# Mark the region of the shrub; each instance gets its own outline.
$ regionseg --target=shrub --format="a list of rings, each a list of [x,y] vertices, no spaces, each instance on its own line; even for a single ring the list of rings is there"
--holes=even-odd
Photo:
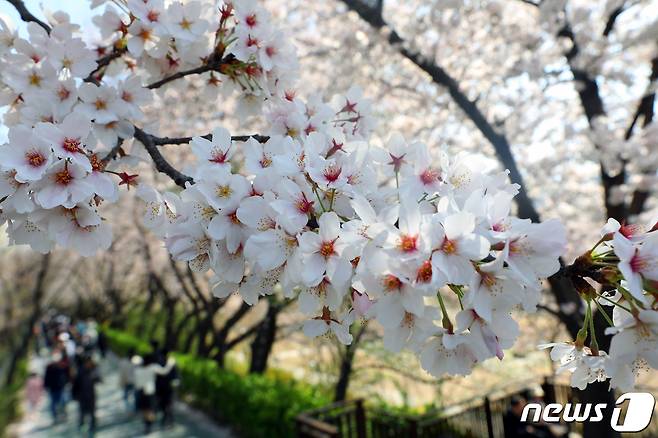
[[[301,412],[327,404],[331,400],[322,389],[294,380],[287,372],[278,370],[262,375],[251,374],[243,375],[221,368],[213,360],[175,353],[181,380],[180,392],[193,405],[219,421],[231,425],[242,435],[252,437],[286,437],[294,435],[294,417]],[[111,329],[105,329],[111,349],[118,354],[125,355],[131,347],[141,354],[147,354],[150,350],[149,344],[123,332]]]
[[[24,386],[27,376],[27,362],[22,359],[19,363],[17,372],[15,376],[14,381],[11,385],[4,387],[0,387],[0,438],[6,437],[7,427],[19,417],[21,402],[21,392]]]

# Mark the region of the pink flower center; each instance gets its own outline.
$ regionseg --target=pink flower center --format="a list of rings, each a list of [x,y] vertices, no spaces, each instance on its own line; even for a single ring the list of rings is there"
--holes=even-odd
[[[405,161],[404,158],[406,154],[403,154],[399,156],[396,156],[390,153],[389,154],[391,161],[386,164],[394,166],[393,167],[395,172],[399,172],[400,169],[402,165]]]
[[[147,15],[147,19],[151,22],[157,22],[159,19],[159,15],[161,14],[157,11],[155,10],[149,10],[148,14]]]
[[[250,27],[254,27],[257,23],[257,18],[255,14],[250,14],[252,15],[248,15],[245,19],[246,24]]]
[[[31,151],[25,154],[26,160],[30,166],[35,167],[41,167],[46,161],[46,159],[42,153],[38,151]]]
[[[58,91],[58,93],[57,93],[60,100],[61,101],[68,99],[71,93],[67,88],[62,86]]]
[[[402,287],[402,283],[400,279],[394,275],[390,274],[387,274],[383,279],[383,286],[385,290],[389,291],[398,290]]]
[[[305,194],[303,192],[296,202],[295,205],[298,211],[302,213],[307,214],[312,210],[314,203],[314,202],[307,199]]]
[[[81,152],[80,146],[81,144],[79,140],[79,139],[72,138],[66,137],[63,142],[62,146],[65,151],[72,153],[77,153]]]
[[[321,244],[319,252],[325,259],[330,257],[335,254],[336,254],[334,246],[335,240],[331,240],[333,241],[326,241]]]
[[[342,168],[335,164],[330,165],[324,169],[323,175],[326,180],[331,183],[335,182],[340,176],[342,171]]]
[[[232,223],[238,225],[241,223],[238,218],[237,215],[237,211],[234,211],[228,215],[228,217]]]
[[[453,254],[457,251],[457,247],[456,242],[445,238],[441,248],[442,251],[447,254]]]
[[[268,57],[273,57],[275,54],[276,56],[277,51],[276,47],[272,46],[267,46],[269,47],[266,47],[265,51]]]
[[[211,153],[211,157],[208,161],[220,164],[225,163],[227,159],[228,153],[229,150],[225,151],[225,152],[217,148],[214,148]]]
[[[417,244],[418,236],[402,235],[399,240],[398,246],[400,250],[407,253],[415,251],[417,248]]]
[[[67,185],[71,183],[73,179],[73,177],[67,168],[65,166],[65,168],[58,172],[54,174],[54,179],[57,184],[66,186]]]
[[[431,282],[432,278],[432,268],[430,260],[425,260],[417,272],[417,276],[416,281],[420,283],[427,283]]]
[[[438,170],[430,168],[426,168],[419,176],[421,181],[424,185],[430,185],[435,183],[439,181],[440,179],[440,173]]]
[[[624,224],[620,226],[619,232],[625,237],[629,239],[643,231],[641,226],[637,224]]]
[[[500,232],[505,231],[506,227],[505,224],[501,223],[497,223],[492,226],[492,230],[498,232]]]

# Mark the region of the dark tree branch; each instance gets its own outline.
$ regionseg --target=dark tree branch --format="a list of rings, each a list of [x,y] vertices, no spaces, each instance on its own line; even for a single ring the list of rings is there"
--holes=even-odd
[[[33,22],[37,24],[43,28],[49,35],[51,31],[51,27],[47,24],[32,14],[27,8],[22,0],[6,0],[13,5],[19,14],[22,20],[26,22]]]
[[[510,145],[506,137],[496,131],[480,110],[475,102],[470,100],[462,90],[456,80],[452,77],[440,66],[434,62],[427,59],[417,52],[407,48],[402,37],[384,21],[381,13],[358,0],[342,0],[346,5],[374,28],[378,30],[388,26],[389,32],[388,41],[406,58],[428,74],[435,83],[446,88],[453,100],[465,114],[475,125],[482,134],[492,145],[499,160],[504,167],[508,169],[511,181],[519,185],[519,193],[515,198],[518,208],[518,215],[522,218],[528,218],[536,222],[539,221],[539,215],[527,193],[522,177],[512,153]]]
[[[103,76],[98,74],[103,68],[107,66],[114,60],[120,57],[127,52],[127,47],[117,48],[115,47],[112,52],[96,60],[98,66],[83,80],[86,82],[92,82],[97,84],[99,79],[97,76]]]
[[[159,137],[151,136],[154,144],[159,146],[166,145],[173,145],[186,144],[192,141],[193,137]],[[255,138],[259,143],[264,143],[268,141],[270,137],[268,136],[257,134],[253,134],[249,135],[233,136],[230,138],[234,141],[240,141],[244,142],[251,138]],[[201,137],[208,140],[212,140],[212,135],[211,133],[200,136]]]
[[[641,116],[643,119],[643,128],[652,123],[654,116],[654,104],[656,93],[652,92],[642,98],[636,112],[632,122],[626,134],[626,140],[632,136],[634,126]],[[644,188],[639,188],[634,191],[628,210],[628,216],[636,216],[643,212],[645,204],[649,196],[649,190]],[[658,57],[652,58],[652,71],[649,79],[651,83],[658,80]]]
[[[184,188],[187,182],[194,184],[192,177],[185,175],[173,167],[164,157],[160,152],[154,143],[151,136],[139,128],[135,127],[134,137],[143,144],[146,150],[151,157],[155,166],[158,171],[167,175],[178,185]]]
[[[118,155],[122,155],[122,147],[124,139],[120,137],[119,137],[115,146],[103,157],[101,161],[104,163],[107,163],[112,160]]]
[[[154,89],[158,88],[172,81],[185,77],[185,76],[201,74],[206,72],[216,70],[210,65],[206,64],[198,67],[186,70],[180,71],[174,74],[161,79],[150,84],[144,88]]]
[[[607,21],[603,32],[603,36],[606,37],[611,33],[613,29],[617,19],[622,12],[624,12],[626,7],[624,3],[622,5],[613,10],[609,17]]]

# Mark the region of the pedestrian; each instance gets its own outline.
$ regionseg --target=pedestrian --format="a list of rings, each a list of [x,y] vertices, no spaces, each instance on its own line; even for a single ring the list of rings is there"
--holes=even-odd
[[[119,382],[123,392],[123,397],[126,409],[130,410],[130,399],[132,395],[134,398],[135,386],[135,365],[132,360],[135,355],[135,351],[131,348],[128,353],[128,355],[120,360],[118,365],[119,373]]]
[[[61,415],[65,415],[64,391],[70,380],[69,369],[68,363],[60,351],[54,351],[51,362],[47,365],[44,378],[44,386],[48,392],[50,400],[50,407],[53,423],[57,422]]]
[[[156,375],[163,375],[168,374],[173,366],[172,362],[163,367],[157,363],[155,353],[144,356],[142,363],[135,368],[135,385],[138,395],[138,408],[142,415],[145,434],[149,434],[155,419],[155,407],[156,403],[155,394],[155,383]]]
[[[96,403],[96,393],[95,388],[96,384],[100,382],[100,376],[96,364],[91,355],[85,353],[80,361],[81,365],[77,371],[72,390],[73,398],[78,401],[79,409],[79,427],[81,430],[85,423],[86,418],[89,417],[89,436],[93,436],[96,426],[96,419],[95,415]]]
[[[40,402],[43,395],[43,379],[34,371],[30,373],[26,383],[26,400],[27,398],[30,413],[35,412]]]
[[[107,336],[102,330],[98,332],[96,340],[96,344],[102,358],[105,358],[108,347]]]
[[[169,353],[167,349],[162,349],[160,359],[159,365],[164,368],[169,367],[169,371],[165,374],[157,374],[155,383],[156,389],[156,396],[158,407],[162,414],[161,425],[166,426],[172,425],[174,420],[173,415],[174,390],[178,383],[178,374],[174,359],[168,357]]]

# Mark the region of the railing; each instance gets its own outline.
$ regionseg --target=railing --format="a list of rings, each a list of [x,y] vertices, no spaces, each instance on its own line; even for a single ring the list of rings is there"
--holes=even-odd
[[[412,416],[393,413],[378,409],[365,409],[362,399],[337,403],[299,415],[296,420],[298,438],[397,438],[401,437],[416,438],[505,438],[503,419],[511,404],[511,399],[526,392],[527,386],[512,392],[491,394],[487,397],[468,401],[448,408],[427,413],[421,416]],[[570,387],[546,379],[542,385],[546,403],[556,402],[561,404],[577,402],[577,393]],[[649,428],[632,436],[637,437],[658,437],[658,425],[652,424]],[[568,425],[572,431],[582,432],[582,422]]]

